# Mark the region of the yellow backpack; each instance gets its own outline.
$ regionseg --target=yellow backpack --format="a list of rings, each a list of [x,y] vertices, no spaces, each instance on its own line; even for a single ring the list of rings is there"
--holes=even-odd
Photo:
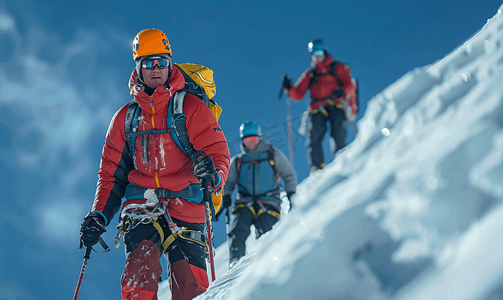
[[[208,105],[215,117],[218,123],[220,115],[222,111],[221,107],[212,99],[216,94],[216,87],[215,83],[213,79],[213,71],[206,67],[201,65],[188,63],[175,63],[174,65],[181,71],[184,76],[186,84],[182,91],[186,91],[197,96],[204,101]]]
[[[222,111],[221,107],[212,99],[216,94],[216,86],[213,77],[213,71],[207,67],[201,65],[188,63],[175,63],[174,65],[181,71],[185,79],[185,86],[182,90],[197,96],[207,104],[218,122],[220,116]],[[213,204],[215,209],[214,214],[218,211],[222,203],[222,193],[217,194],[219,195],[212,194]],[[183,108],[183,104],[179,107]],[[187,152],[183,151],[187,154]]]

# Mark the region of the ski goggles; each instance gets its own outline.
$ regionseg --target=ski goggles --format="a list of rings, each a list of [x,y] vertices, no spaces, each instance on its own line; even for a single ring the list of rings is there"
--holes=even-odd
[[[248,136],[250,137],[245,137],[242,139],[246,142],[250,142],[252,141],[254,142],[258,140],[260,138],[257,136]]]
[[[312,52],[312,55],[315,56],[323,56],[324,54],[324,50],[316,50]]]
[[[169,66],[169,60],[165,58],[159,58],[157,59],[147,59],[142,62],[142,68],[145,69],[154,69],[156,65],[160,68],[158,69],[163,69]]]

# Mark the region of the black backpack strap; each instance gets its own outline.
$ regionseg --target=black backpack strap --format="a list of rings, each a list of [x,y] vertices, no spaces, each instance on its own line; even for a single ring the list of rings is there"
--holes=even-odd
[[[134,156],[134,148],[136,137],[140,136],[161,134],[164,133],[170,133],[175,131],[171,128],[163,129],[152,129],[141,131],[137,131],[138,127],[138,118],[141,112],[141,109],[139,105],[136,101],[132,101],[129,105],[126,113],[125,124],[125,132],[126,142],[129,148],[132,159]]]
[[[277,171],[274,159],[274,150],[272,145],[271,144],[269,148],[267,151],[267,155],[269,163],[270,164],[277,181],[278,186],[278,190],[280,187],[280,179],[279,172]]]
[[[187,91],[176,91],[170,104],[171,108],[167,118],[168,118],[167,123],[172,125],[170,127],[175,131],[170,133],[174,141],[177,145],[188,157],[194,161],[200,152],[195,150],[189,138],[188,133],[186,126],[186,117],[183,111],[184,102]],[[170,113],[172,117],[170,119]]]
[[[134,156],[134,140],[136,136],[131,136],[138,124],[138,117],[141,111],[141,109],[139,105],[136,101],[131,101],[129,105],[126,113],[125,124],[125,132],[126,142],[128,145],[132,159]]]
[[[318,73],[317,73],[315,68],[311,68],[310,73],[310,80],[309,82],[308,89],[310,89],[312,85],[316,82],[318,75]]]
[[[270,145],[270,146],[266,153],[268,158],[269,163],[271,166],[275,175],[278,176],[278,173],[276,169],[274,158],[274,150],[272,145]]]
[[[242,164],[242,161],[243,155],[240,154],[237,158],[236,167],[238,174],[239,177],[239,172],[240,172]]]
[[[333,61],[330,65],[330,72],[338,82],[339,86],[342,87],[344,86],[344,83],[340,79],[337,73],[336,69],[336,65],[341,63],[337,61]]]

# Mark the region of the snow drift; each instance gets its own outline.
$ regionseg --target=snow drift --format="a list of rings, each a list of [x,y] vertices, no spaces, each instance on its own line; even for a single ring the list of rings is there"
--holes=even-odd
[[[430,65],[412,70],[371,100],[364,116],[358,124],[358,137],[321,173],[314,173],[300,184],[294,201],[296,210],[284,216],[274,229],[256,241],[251,237],[247,242],[247,255],[232,270],[228,270],[228,246],[225,242],[216,250],[217,278],[207,292],[196,299],[275,299],[501,299],[503,288],[503,242],[501,231],[503,224],[503,86],[503,25],[502,8],[478,33],[446,57]],[[166,282],[161,285],[159,299],[169,299],[169,288]]]

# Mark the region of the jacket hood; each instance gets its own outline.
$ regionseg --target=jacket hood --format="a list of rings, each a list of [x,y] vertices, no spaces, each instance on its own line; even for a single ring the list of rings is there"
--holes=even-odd
[[[158,86],[151,96],[144,92],[144,84],[140,83],[138,79],[138,74],[136,68],[133,71],[130,77],[129,81],[130,95],[133,96],[135,101],[138,102],[142,110],[148,113],[152,111],[152,104],[156,111],[159,111],[167,108],[169,101],[174,93],[185,86],[185,80],[183,75],[177,67],[173,67],[171,76],[168,82],[163,86]]]

